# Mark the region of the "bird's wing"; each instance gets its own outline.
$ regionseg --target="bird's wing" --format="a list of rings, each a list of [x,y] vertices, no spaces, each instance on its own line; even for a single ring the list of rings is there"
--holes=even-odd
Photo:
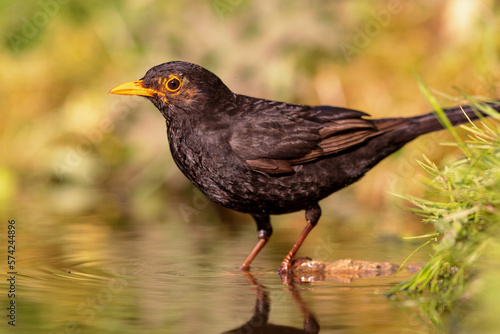
[[[312,107],[282,104],[266,101],[268,109],[254,111],[259,107],[266,107],[266,105],[253,105],[253,113],[245,114],[237,125],[233,126],[233,132],[229,142],[234,152],[245,160],[248,165],[254,170],[270,174],[294,173],[292,165],[300,164],[316,160],[321,157],[348,149],[363,142],[369,138],[381,133],[373,122],[361,117],[369,115],[362,112],[348,109],[325,106]]]

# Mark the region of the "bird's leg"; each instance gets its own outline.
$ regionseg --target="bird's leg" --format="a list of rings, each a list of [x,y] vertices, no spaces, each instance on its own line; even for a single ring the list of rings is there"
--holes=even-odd
[[[292,261],[302,244],[310,232],[317,223],[321,215],[321,211],[320,206],[316,204],[306,210],[306,217],[307,223],[304,229],[290,251],[284,259],[281,264],[279,272],[282,277],[285,277],[285,281],[288,281],[288,277],[290,276],[292,267]]]
[[[267,242],[272,234],[272,227],[270,223],[269,215],[252,215],[255,220],[257,224],[258,236],[258,241],[246,259],[240,267],[241,270],[246,271],[250,270],[250,264]]]

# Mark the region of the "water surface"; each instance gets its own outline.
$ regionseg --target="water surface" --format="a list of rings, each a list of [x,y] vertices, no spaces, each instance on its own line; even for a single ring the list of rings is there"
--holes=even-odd
[[[295,224],[279,227],[275,233],[282,236],[272,240],[255,261],[250,275],[244,274],[237,268],[255,242],[254,226],[249,225],[238,231],[228,231],[217,226],[189,224],[164,224],[160,222],[142,221],[128,228],[114,227],[99,221],[97,217],[80,218],[51,229],[51,219],[42,218],[36,223],[26,214],[26,220],[18,219],[17,256],[16,330],[21,333],[221,333],[297,332],[344,333],[399,333],[426,332],[426,328],[412,308],[401,302],[390,301],[383,293],[410,274],[404,271],[396,277],[382,277],[355,279],[340,279],[328,278],[322,281],[296,282],[291,286],[284,286],[275,270],[300,230]],[[338,241],[325,227],[311,234],[300,253],[328,262],[349,257],[359,260],[402,262],[415,247],[392,238],[387,239],[366,235],[355,241]],[[0,288],[4,306],[8,304],[6,279],[2,279]],[[13,328],[4,320],[0,327],[10,332]]]

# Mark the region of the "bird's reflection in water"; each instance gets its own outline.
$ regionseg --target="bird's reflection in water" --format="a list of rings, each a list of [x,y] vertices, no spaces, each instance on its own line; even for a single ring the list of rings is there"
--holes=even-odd
[[[301,297],[299,292],[293,283],[286,285],[295,303],[300,309],[304,315],[304,325],[303,329],[296,328],[282,325],[276,325],[268,323],[271,306],[270,299],[265,287],[257,283],[257,282],[250,272],[243,273],[247,276],[249,283],[257,288],[255,309],[253,315],[248,321],[238,328],[223,333],[253,334],[276,333],[274,334],[287,333],[319,333],[319,326],[314,316],[309,310]]]
[[[259,284],[249,271],[243,272],[246,276],[250,284],[256,287],[257,291],[257,297],[254,313],[250,320],[245,323],[241,326],[225,333],[257,334],[260,333],[319,333],[319,326],[314,316],[310,311],[301,297],[299,291],[294,284],[303,284],[309,282],[315,282],[327,280],[333,280],[347,284],[356,279],[371,278],[382,276],[392,276],[397,272],[399,265],[388,262],[378,262],[343,259],[332,262],[325,262],[309,259],[311,258],[297,258],[293,264],[293,275],[287,276],[281,275],[281,280],[290,293],[297,307],[301,310],[304,315],[304,325],[303,329],[279,325],[275,325],[268,323],[271,303],[265,287]],[[415,272],[422,267],[418,264],[410,264],[407,269],[411,272]],[[343,327],[338,327],[338,329],[346,329]]]

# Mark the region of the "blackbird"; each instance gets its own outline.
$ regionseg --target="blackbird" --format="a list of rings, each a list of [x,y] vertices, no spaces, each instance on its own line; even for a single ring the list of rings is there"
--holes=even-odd
[[[189,180],[214,202],[231,209],[250,214],[257,224],[258,242],[241,266],[241,270],[249,270],[251,262],[268,241],[272,233],[270,215],[283,214],[305,209],[306,225],[297,241],[281,263],[280,274],[290,274],[292,260],[308,234],[318,222],[321,212],[318,202],[333,193],[355,182],[380,161],[410,141],[423,134],[443,129],[439,120],[431,113],[415,117],[372,119],[364,112],[339,107],[302,105],[261,99],[233,93],[216,75],[198,65],[180,61],[174,61],[161,64],[150,69],[142,79],[122,84],[112,89],[111,94],[146,96],[159,110],[166,120],[168,141],[173,158],[178,167]],[[457,125],[480,117],[472,106],[463,106],[444,110],[452,125]],[[499,106],[491,105],[498,110]]]

